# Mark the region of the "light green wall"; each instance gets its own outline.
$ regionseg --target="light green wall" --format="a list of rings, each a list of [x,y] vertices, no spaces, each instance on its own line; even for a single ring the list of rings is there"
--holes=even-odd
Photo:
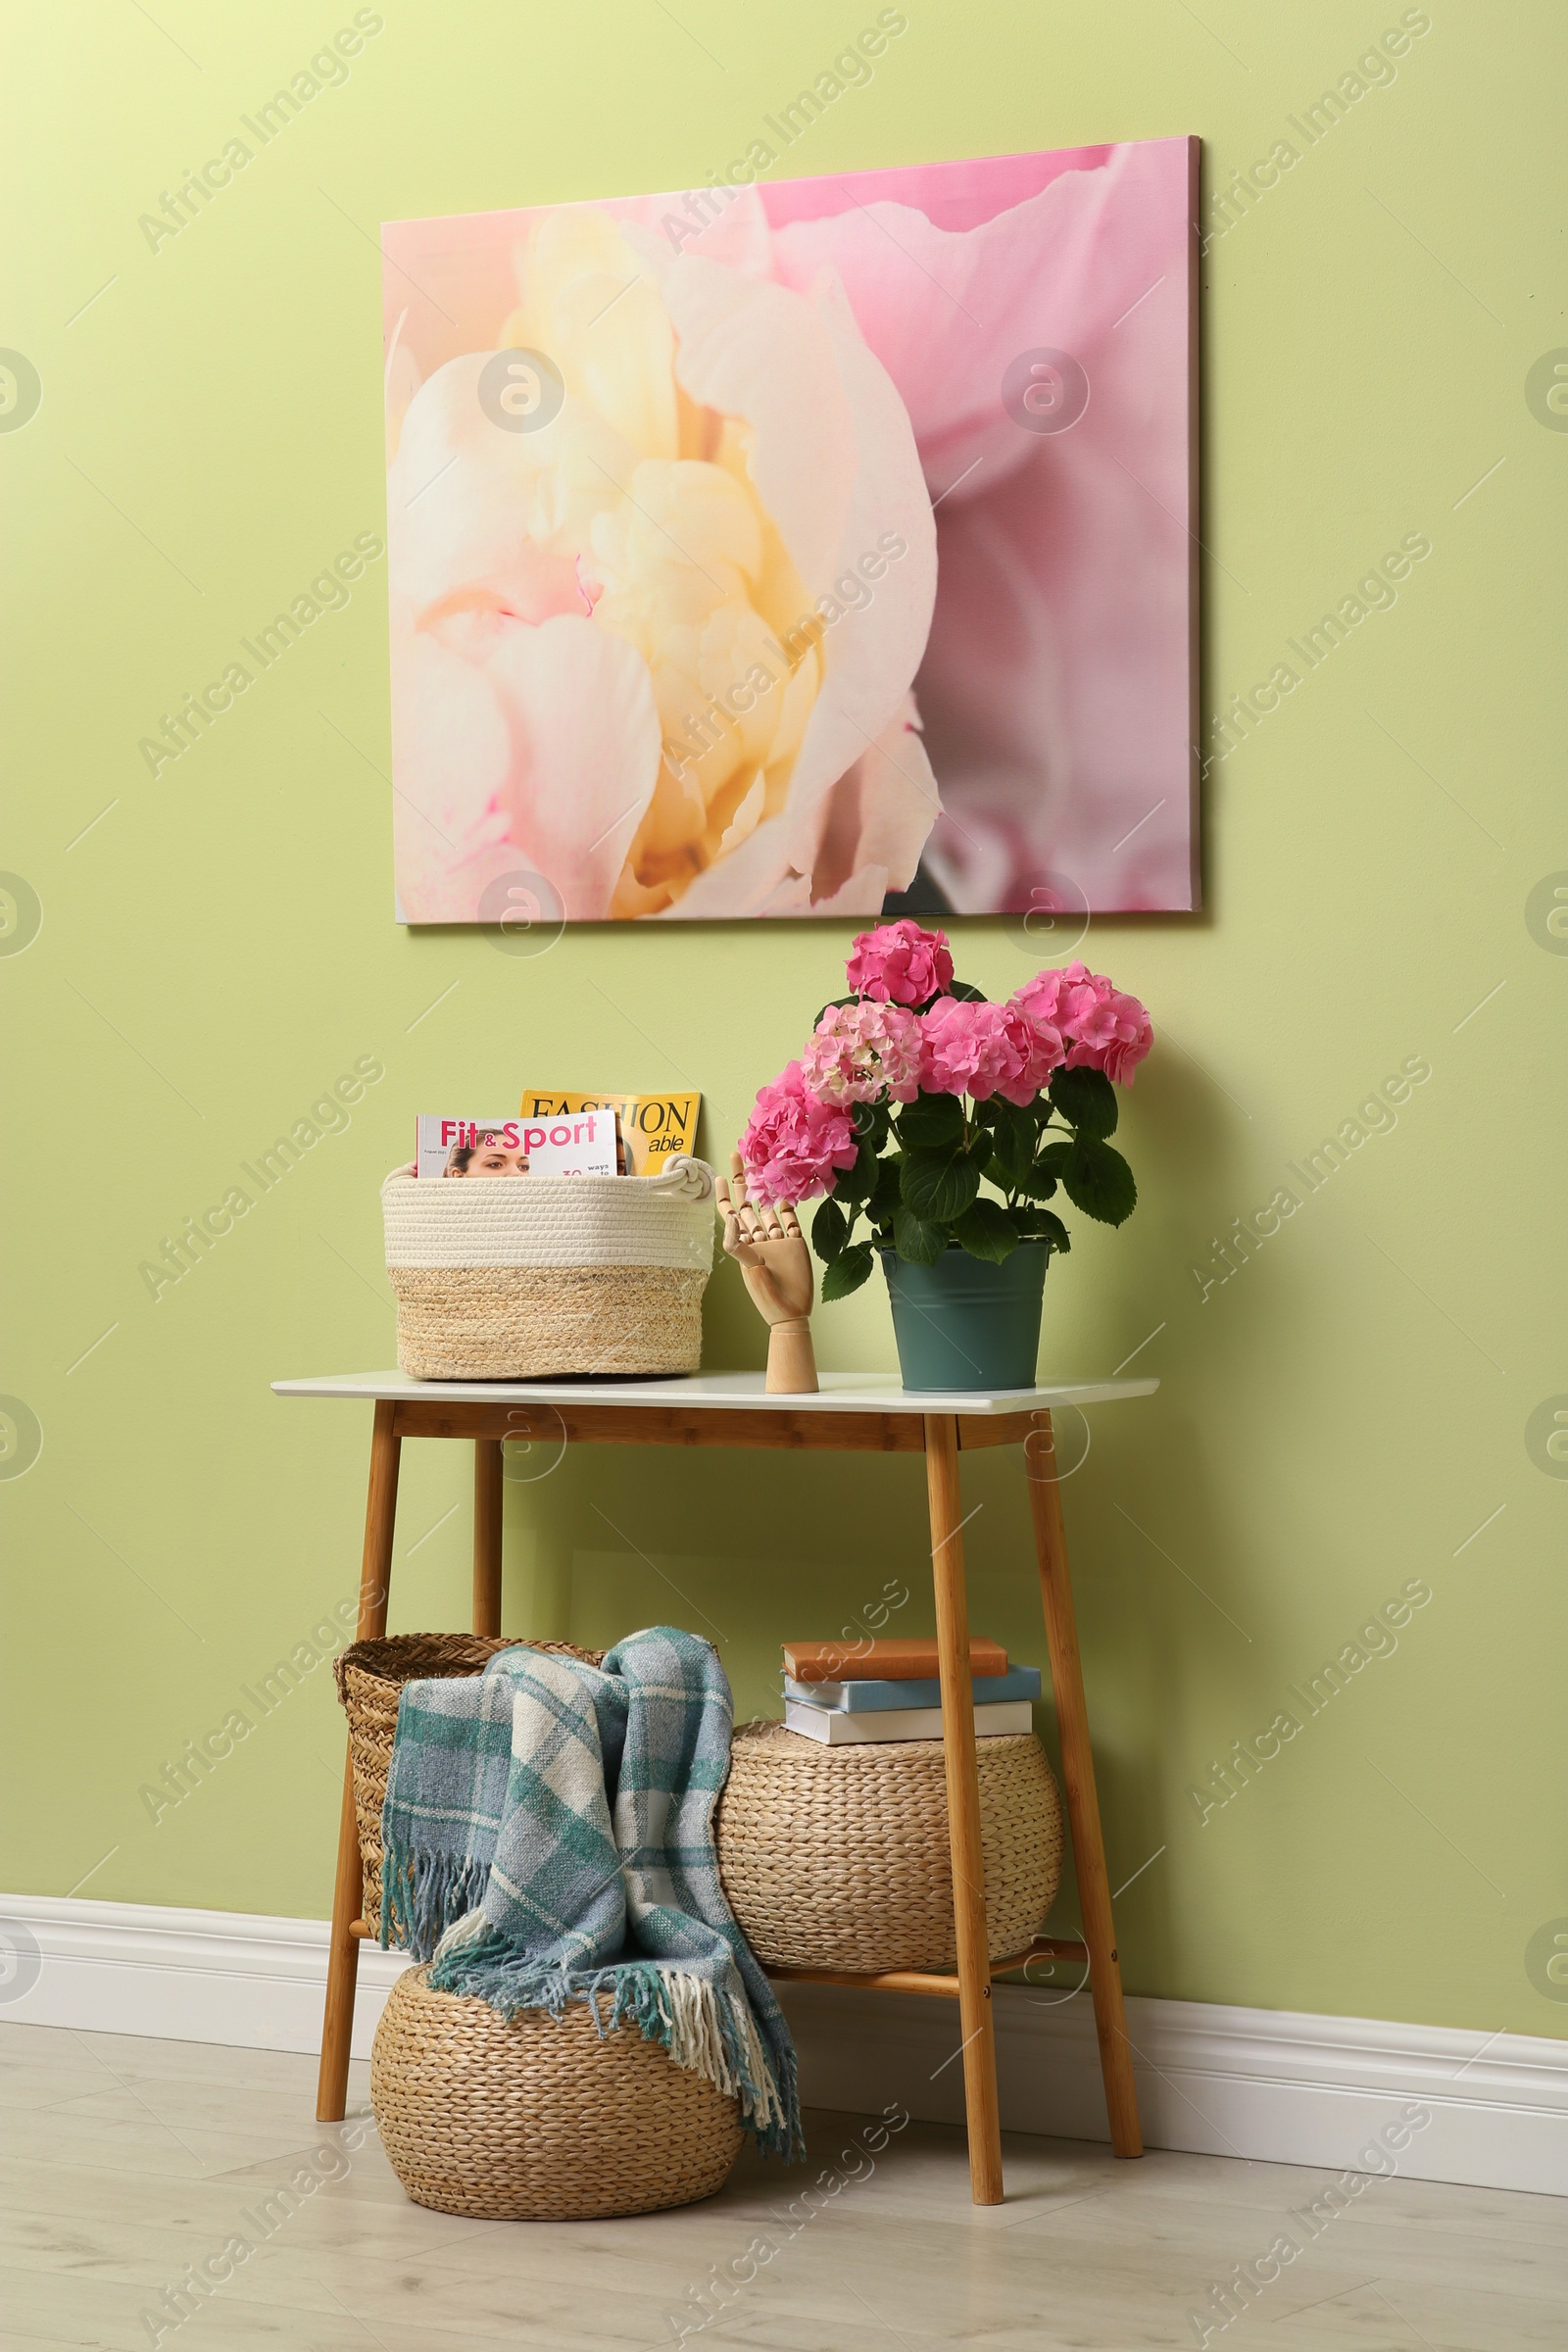
[[[0,1883],[17,1889],[306,1915],[327,1910],[342,1735],[324,1668],[155,1827],[137,1791],[355,1586],[368,1412],[272,1399],[269,1380],[391,1358],[375,1190],[420,1106],[504,1105],[526,1075],[609,1086],[698,1084],[717,1152],[828,992],[849,925],[570,935],[537,961],[392,924],[383,569],[154,782],[136,742],[359,532],[381,527],[377,220],[701,182],[875,9],[398,4],[356,64],[177,237],[150,251],[136,221],[351,16],[322,0],[242,10],[163,0],[156,14],[62,5],[14,25],[4,328],[41,373],[41,411],[0,443],[8,512],[9,809],[0,856],[41,898],[42,933],[3,965],[12,1287],[0,1379],[42,1422],[42,1457],[0,1493],[12,1577],[10,1844]],[[1122,1234],[1087,1233],[1048,1285],[1046,1370],[1105,1373],[1140,1346],[1159,1397],[1101,1411],[1067,1500],[1113,1885],[1156,1852],[1119,1907],[1127,1983],[1148,1993],[1560,2034],[1568,2011],[1530,1983],[1527,1940],[1568,1906],[1563,1836],[1563,1484],[1532,1461],[1526,1420],[1568,1383],[1561,1303],[1563,957],[1531,935],[1528,894],[1568,860],[1558,765],[1564,699],[1547,561],[1568,444],[1526,406],[1526,371],[1568,336],[1560,309],[1562,13],[1439,0],[1430,33],[1206,256],[1203,709],[1251,684],[1405,532],[1427,533],[1432,557],[1208,782],[1203,918],[1097,922],[1086,952],[1151,1005],[1159,1040],[1124,1118],[1144,1200]],[[1080,10],[908,0],[909,31],[791,155],[804,172],[1198,130],[1210,188],[1268,148],[1398,10],[1211,0],[1202,16],[1153,0]],[[890,1575],[923,1576],[922,1495],[911,1464],[585,1455],[508,1494],[508,1627],[605,1637],[662,1617],[717,1630],[742,1709],[764,1705],[781,1636],[829,1634]],[[136,1267],[362,1055],[385,1065],[352,1116],[156,1305]],[[408,1448],[393,1628],[464,1622],[471,1511],[458,1448]],[[1201,1822],[1187,1790],[1412,1578],[1432,1600],[1233,1805]],[[1200,1300],[1193,1264],[1409,1055],[1433,1075],[1241,1274]],[[1017,1458],[992,1455],[968,1473],[974,1622],[1041,1657]],[[886,1301],[873,1290],[817,1319],[827,1366],[890,1362]],[[1002,922],[960,925],[961,969],[1001,994],[1034,965]],[[710,1360],[760,1360],[732,1269],[710,1298]]]

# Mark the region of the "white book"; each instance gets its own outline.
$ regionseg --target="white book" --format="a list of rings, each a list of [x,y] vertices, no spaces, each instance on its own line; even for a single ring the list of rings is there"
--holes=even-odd
[[[916,1740],[940,1740],[944,1729],[941,1706],[862,1712],[829,1710],[787,1699],[785,1714],[785,1727],[825,1744],[848,1744]],[[1027,1699],[981,1704],[973,1708],[976,1737],[1027,1734],[1032,1730],[1032,1708]]]

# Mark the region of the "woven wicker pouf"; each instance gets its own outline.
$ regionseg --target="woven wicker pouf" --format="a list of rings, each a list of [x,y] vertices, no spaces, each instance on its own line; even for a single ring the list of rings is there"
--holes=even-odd
[[[738,1726],[716,1824],[721,1879],[736,1919],[763,1966],[872,1974],[899,1970],[950,1972],[956,1967],[956,1939],[943,1748],[940,1740],[827,1746],[768,1720]],[[1060,1797],[1040,1742],[1029,1734],[976,1740],[989,1943],[993,1960],[1026,1950],[1054,1899],[1061,1873],[1063,1833]]]
[[[334,1661],[339,1694],[348,1718],[356,1814],[359,1827],[363,1872],[362,1915],[378,1933],[381,1913],[381,1818],[396,1731],[399,1700],[404,1684],[413,1680],[478,1676],[496,1652],[518,1645],[515,1637],[496,1638],[471,1635],[415,1634],[355,1642]],[[537,1641],[526,1646],[598,1665],[604,1653],[561,1642]]]
[[[371,2062],[371,2106],[387,2157],[411,2199],[437,2210],[495,2220],[588,2220],[648,2213],[690,2204],[714,2194],[726,2180],[742,2144],[737,2105],[703,2076],[674,2064],[660,2046],[625,2025],[601,2039],[586,2006],[570,2003],[560,2020],[529,2010],[510,2022],[484,2001],[432,1991],[419,1968],[398,1978],[375,2034]]]

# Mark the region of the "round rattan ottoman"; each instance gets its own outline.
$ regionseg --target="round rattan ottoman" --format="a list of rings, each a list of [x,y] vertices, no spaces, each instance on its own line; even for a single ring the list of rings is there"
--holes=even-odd
[[[587,2007],[570,2003],[559,2021],[535,2009],[509,2021],[483,2001],[432,1991],[423,1968],[398,1978],[375,2034],[371,2061],[371,2105],[386,2156],[411,2199],[437,2210],[495,2220],[589,2220],[656,2212],[714,2195],[731,2170],[742,2141],[737,2106],[703,2076],[675,2065],[661,2047],[624,2024],[601,2039]]]
[[[956,1962],[943,1747],[939,1740],[829,1747],[768,1720],[736,1728],[730,1772],[717,1814],[717,1851],[722,1882],[736,1919],[763,1966],[875,1974],[898,1970],[951,1972]],[[993,1960],[1026,1950],[1054,1899],[1061,1874],[1063,1832],[1059,1794],[1040,1742],[1029,1734],[976,1740],[989,1944]]]
[[[413,1634],[370,1640],[353,1644],[333,1662],[340,1697],[348,1718],[355,1806],[360,1835],[363,1874],[362,1915],[378,1934],[381,1914],[381,1818],[396,1731],[399,1700],[403,1685],[412,1680],[477,1676],[497,1651],[519,1645],[515,1637],[496,1638],[465,1634]],[[536,1641],[526,1646],[598,1664],[604,1653],[561,1642]]]

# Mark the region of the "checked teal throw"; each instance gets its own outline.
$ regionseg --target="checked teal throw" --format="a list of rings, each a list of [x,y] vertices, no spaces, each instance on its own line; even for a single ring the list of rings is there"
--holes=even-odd
[[[737,1927],[719,1882],[712,1816],[729,1768],[733,1700],[713,1647],[680,1629],[657,1628],[628,1637],[606,1655],[603,1668],[519,1646],[497,1653],[480,1677],[411,1682],[403,1689],[384,1810],[382,1937],[430,1960],[432,1987],[481,1998],[506,2014],[585,2001],[603,2034],[625,2020],[739,2102],[742,2119],[762,2146],[788,2157],[802,2152],[793,2041],[766,1978]]]

